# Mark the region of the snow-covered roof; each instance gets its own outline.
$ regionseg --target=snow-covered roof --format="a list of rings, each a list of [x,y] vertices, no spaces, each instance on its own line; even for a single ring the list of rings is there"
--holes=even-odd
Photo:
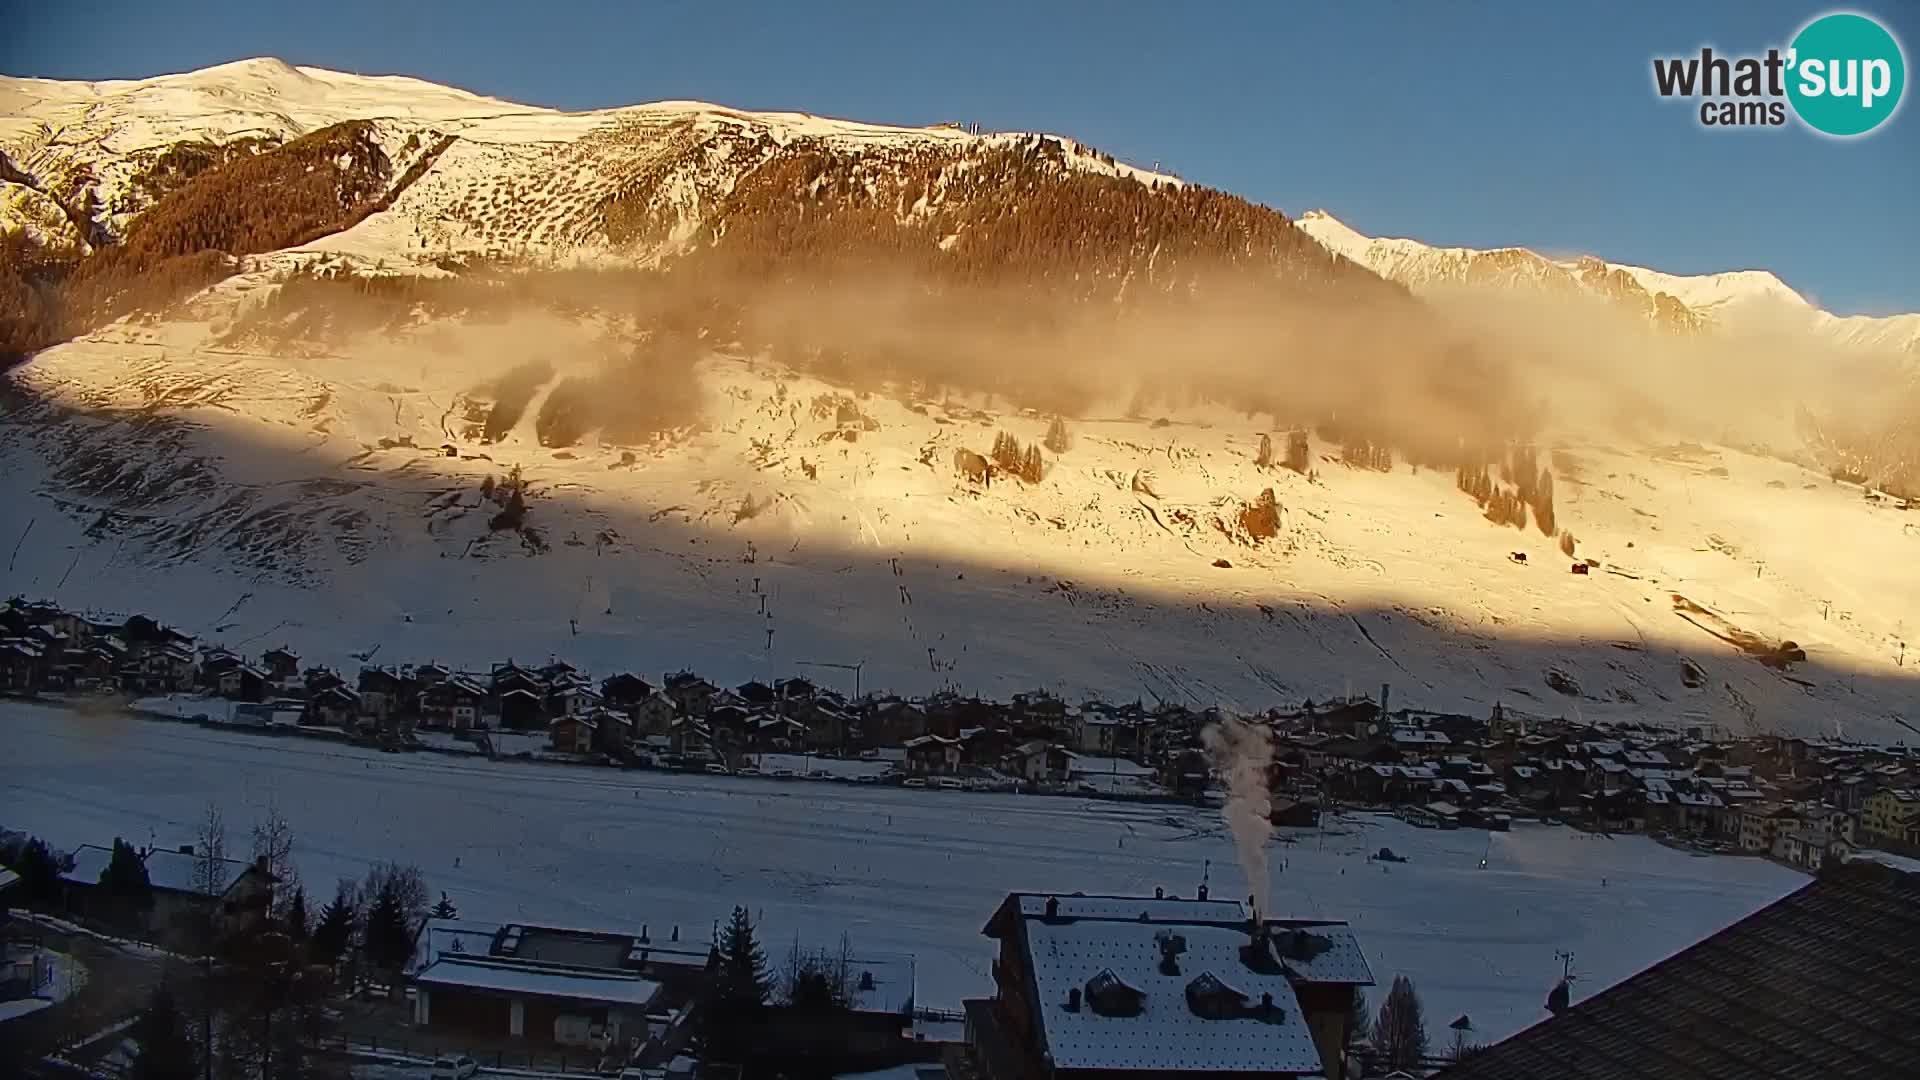
[[[149,882],[153,888],[182,892],[199,892],[194,883],[194,870],[199,857],[171,849],[157,849],[150,852],[144,860]],[[62,880],[83,885],[96,885],[111,860],[112,848],[95,845],[83,845],[72,853],[73,867],[61,874]],[[253,869],[252,864],[242,860],[224,859],[226,884],[229,889],[246,873]]]
[[[486,956],[490,952],[496,935],[503,928],[502,924],[457,918],[427,918],[416,941],[413,967],[417,970],[429,966],[446,953]]]
[[[1421,745],[1449,745],[1452,741],[1444,732],[1417,728],[1394,728],[1390,737],[1394,743]]]
[[[1283,972],[1260,973],[1248,968],[1239,955],[1248,935],[1231,927],[1096,920],[1054,921],[1031,919],[1026,923],[1042,1038],[1055,1068],[1070,1069],[1315,1073],[1323,1066],[1292,984]],[[1188,987],[1208,975],[1240,994],[1249,1013],[1269,994],[1276,1011],[1271,1015],[1213,1019],[1198,1015],[1188,1003]],[[1107,971],[1140,994],[1137,1015],[1102,1015],[1086,993],[1087,982]],[[1178,974],[1163,974],[1157,934],[1178,933],[1186,947],[1177,957]],[[1082,991],[1078,1009],[1068,1009],[1069,992]]]
[[[659,983],[631,976],[532,966],[490,959],[457,957],[445,953],[414,977],[423,986],[439,986],[648,1007],[652,1004],[660,989]]]

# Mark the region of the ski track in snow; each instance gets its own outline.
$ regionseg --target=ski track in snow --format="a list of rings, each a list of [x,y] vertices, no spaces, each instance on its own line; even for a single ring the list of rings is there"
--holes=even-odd
[[[207,799],[221,803],[236,845],[271,800],[292,822],[310,902],[324,901],[338,876],[359,876],[378,858],[419,864],[432,891],[446,890],[467,917],[601,928],[673,927],[699,939],[738,902],[762,919],[762,943],[776,957],[795,939],[827,945],[845,931],[859,951],[914,954],[921,1004],[945,1008],[990,992],[991,943],[978,932],[1007,890],[1150,894],[1156,885],[1189,896],[1210,863],[1216,896],[1248,892],[1217,812],[1180,807],[589,769],[375,751],[6,703],[0,713],[9,733],[10,783],[0,797],[0,826],[34,831],[63,846],[127,839],[171,845],[188,839]],[[1689,857],[1640,837],[1594,838],[1567,828],[1517,825],[1511,834],[1415,830],[1390,818],[1363,814],[1321,831],[1282,830],[1270,853],[1282,914],[1349,920],[1381,985],[1369,995],[1376,1007],[1394,974],[1409,974],[1420,988],[1434,1032],[1465,1012],[1481,1039],[1497,1039],[1542,1018],[1545,995],[1560,971],[1554,950],[1573,950],[1582,998],[1700,939],[1806,882],[1804,875],[1759,859]],[[1364,858],[1384,845],[1411,860],[1390,866]]]

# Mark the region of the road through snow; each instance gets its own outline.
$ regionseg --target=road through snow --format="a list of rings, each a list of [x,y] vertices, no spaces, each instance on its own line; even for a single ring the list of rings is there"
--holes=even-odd
[[[948,1006],[990,992],[991,947],[978,931],[1007,890],[1191,894],[1209,863],[1216,895],[1248,893],[1218,813],[1179,807],[554,766],[374,750],[5,702],[0,708],[7,762],[0,826],[33,831],[59,843],[186,843],[208,799],[225,809],[230,849],[245,850],[247,829],[273,801],[293,824],[311,905],[376,859],[412,862],[469,917],[672,932],[703,939],[737,902],[762,919],[762,942],[776,963],[796,934],[811,945],[833,944],[844,931],[858,951],[914,954],[921,1005]],[[1434,1031],[1466,1012],[1481,1039],[1499,1038],[1538,1019],[1562,949],[1573,950],[1582,998],[1713,932],[1804,883],[1803,875],[1758,859],[1690,857],[1639,837],[1593,838],[1566,828],[1520,825],[1511,834],[1415,830],[1387,817],[1355,816],[1324,830],[1282,834],[1271,853],[1278,913],[1350,920],[1381,984],[1402,972],[1416,980]],[[1385,845],[1411,861],[1390,866],[1365,857]]]

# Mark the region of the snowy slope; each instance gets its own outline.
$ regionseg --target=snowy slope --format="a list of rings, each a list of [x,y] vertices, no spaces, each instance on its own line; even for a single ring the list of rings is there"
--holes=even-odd
[[[1004,146],[1026,137],[1019,134],[972,135],[956,127],[898,128],[791,113],[751,113],[698,102],[667,102],[575,113],[519,105],[407,77],[354,75],[259,58],[139,81],[78,82],[0,77],[0,150],[46,190],[92,194],[101,224],[117,235],[151,202],[140,191],[160,155],[175,145],[257,139],[270,146],[345,120],[375,120],[383,146],[397,163],[410,155],[400,149],[450,136],[456,141],[400,203],[322,246],[376,260],[428,259],[456,252],[550,256],[605,246],[600,217],[602,201],[666,168],[671,173],[665,186],[683,214],[697,215],[699,204],[770,148],[805,139],[852,152],[910,153],[918,149]],[[1071,167],[1171,185],[1179,180],[1132,168],[1062,138]],[[18,221],[0,217],[0,229],[17,227]]]
[[[1156,886],[1187,896],[1209,871],[1216,896],[1248,893],[1219,813],[1184,807],[529,765],[327,746],[120,717],[99,717],[0,703],[14,770],[0,797],[0,822],[70,846],[116,836],[163,845],[187,841],[208,800],[221,804],[230,829],[242,830],[274,804],[294,828],[297,863],[310,896],[385,859],[419,865],[433,894],[445,890],[467,918],[666,933],[673,925],[698,941],[734,903],[750,907],[769,953],[777,956],[796,938],[814,948],[848,935],[855,951],[912,954],[920,1005],[945,1009],[991,991],[992,944],[978,930],[1008,890],[1150,895]],[[1466,1012],[1478,1038],[1492,1041],[1544,1017],[1544,996],[1561,971],[1555,949],[1575,952],[1581,999],[1697,941],[1806,882],[1804,875],[1763,859],[1693,857],[1639,836],[1604,837],[1522,823],[1509,832],[1417,830],[1385,816],[1331,819],[1326,831],[1282,831],[1270,848],[1276,915],[1350,921],[1379,985],[1369,993],[1376,1006],[1396,973],[1416,981],[1435,1028]],[[1387,868],[1365,857],[1385,845],[1410,860]]]
[[[1664,329],[1691,333],[1715,326],[1763,333],[1783,328],[1852,349],[1920,355],[1920,313],[1880,317],[1835,315],[1817,308],[1770,272],[1753,269],[1687,277],[1588,257],[1558,261],[1523,248],[1479,249],[1431,246],[1412,239],[1368,237],[1323,210],[1310,210],[1300,216],[1298,226],[1330,249],[1418,292],[1461,286],[1502,290],[1597,294]]]
[[[1574,576],[1549,537],[1490,525],[1447,474],[1361,471],[1318,456],[1318,482],[1253,462],[1263,423],[1198,407],[1151,420],[1103,412],[1073,424],[1074,444],[1033,487],[1005,477],[979,492],[954,475],[955,449],[988,450],[998,430],[1037,441],[1048,421],[975,402],[878,396],[835,400],[838,388],[743,355],[715,352],[699,365],[700,425],[650,444],[541,447],[532,429],[544,395],[590,354],[594,330],[553,316],[365,336],[304,355],[252,353],[219,344],[208,322],[123,323],[43,353],[10,375],[26,397],[0,431],[7,503],[33,524],[4,587],[94,609],[141,608],[237,646],[289,641],[314,661],[354,667],[356,653],[481,665],[504,656],[568,655],[599,670],[697,668],[722,681],[790,673],[804,662],[866,662],[864,686],[921,692],[950,685],[1000,696],[1031,688],[1256,708],[1393,682],[1408,703],[1677,721],[1692,714],[1735,730],[1797,730],[1899,738],[1887,715],[1915,700],[1902,649],[1920,589],[1910,569],[1920,530],[1910,514],[1798,467],[1721,448],[1663,452],[1635,445],[1567,442],[1555,464],[1560,522],[1603,569]],[[513,431],[488,443],[463,418],[483,386],[533,354],[558,361]],[[1784,674],[1765,669],[1708,631],[1719,624],[1675,613],[1675,593],[1769,640],[1797,640],[1813,663]],[[483,483],[523,469],[537,541],[489,528]],[[214,321],[273,287],[264,271],[233,279],[199,299],[194,313]],[[1237,525],[1238,510],[1270,486],[1282,509],[1282,534],[1255,546]],[[1578,684],[1577,697],[1548,688],[1550,670]],[[841,400],[864,419],[840,420]]]
[[[636,445],[541,446],[533,420],[564,377],[593,371],[610,327],[598,318],[520,315],[294,341],[272,350],[225,332],[273,295],[293,264],[430,276],[447,253],[523,254],[529,261],[645,261],[685,240],[735,181],[785,147],[828,145],[880,170],[928,153],[1032,145],[1030,136],[900,128],[676,102],[573,114],[514,105],[406,78],[356,76],[257,60],[132,83],[0,79],[0,146],[40,191],[91,191],[98,228],[112,236],[142,211],[169,147],[257,138],[270,145],[347,119],[367,120],[406,184],[388,209],[302,248],[264,254],[166,319],[128,319],[41,353],[8,375],[0,489],[25,525],[4,588],[103,610],[141,609],[240,647],[283,638],[317,661],[353,668],[359,655],[480,665],[508,655],[562,653],[602,670],[695,667],[720,680],[790,673],[806,662],[867,662],[865,686],[914,691],[954,686],[1000,695],[1032,688],[1256,707],[1394,682],[1411,703],[1678,719],[1693,713],[1729,727],[1900,736],[1887,715],[1915,698],[1903,646],[1920,603],[1912,515],[1784,463],[1717,448],[1665,458],[1634,442],[1561,434],[1560,519],[1602,569],[1576,577],[1547,536],[1492,527],[1446,475],[1349,470],[1319,445],[1315,481],[1252,462],[1270,420],[1199,406],[1146,418],[1115,404],[1094,409],[1036,487],[1008,479],[974,492],[954,476],[955,450],[987,451],[1000,429],[1034,442],[1048,421],[995,403],[899,394],[845,403],[865,420],[841,421],[838,388],[730,346],[703,358],[688,429]],[[1652,322],[1697,314],[1620,267],[1371,239],[1312,213],[1300,223],[1334,249],[1419,288],[1493,280],[1621,298]],[[1673,593],[1762,638],[1804,645],[1811,663],[1784,675],[1763,668],[1676,611]],[[467,418],[497,381],[529,359],[551,363],[517,425],[493,442]],[[493,530],[482,487],[519,467],[529,484],[532,534]],[[643,244],[615,244],[606,219],[617,199],[638,190],[667,230]],[[1256,546],[1238,526],[1238,511],[1269,487],[1281,506],[1281,534]],[[1172,184],[1061,139],[1064,167]],[[643,400],[651,388],[638,382],[600,392]]]

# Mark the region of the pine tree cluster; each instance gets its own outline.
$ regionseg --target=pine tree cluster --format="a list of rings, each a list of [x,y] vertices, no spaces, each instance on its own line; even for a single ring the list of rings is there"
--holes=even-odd
[[[1017,438],[1003,431],[998,433],[989,457],[996,468],[1003,472],[1016,476],[1030,484],[1040,484],[1044,474],[1044,462],[1038,444],[1022,445]]]

